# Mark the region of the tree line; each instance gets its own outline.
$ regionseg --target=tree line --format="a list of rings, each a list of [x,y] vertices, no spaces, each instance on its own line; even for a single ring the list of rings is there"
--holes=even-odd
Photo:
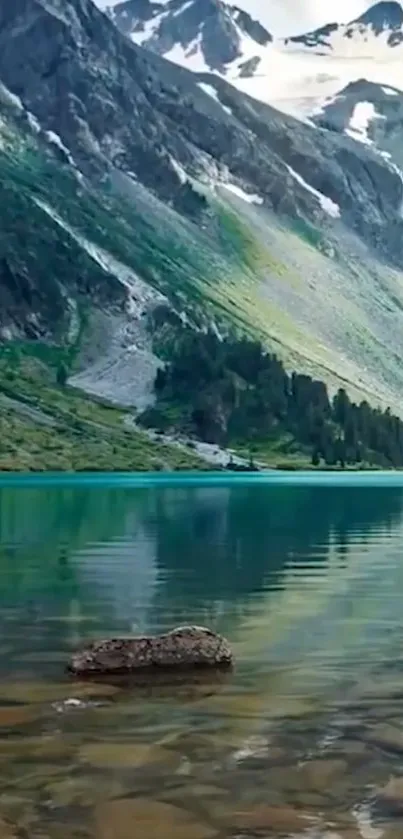
[[[156,405],[143,414],[142,422],[165,430],[173,428],[207,442],[224,445],[270,441],[286,434],[292,436],[301,450],[309,453],[313,464],[340,465],[370,463],[388,467],[403,467],[403,422],[388,409],[372,408],[365,399],[358,404],[351,401],[343,387],[331,398],[325,384],[307,375],[294,372],[288,373],[276,355],[268,352],[259,341],[231,338],[221,339],[214,331],[200,332],[184,329],[171,348],[169,361],[158,372],[155,383]]]

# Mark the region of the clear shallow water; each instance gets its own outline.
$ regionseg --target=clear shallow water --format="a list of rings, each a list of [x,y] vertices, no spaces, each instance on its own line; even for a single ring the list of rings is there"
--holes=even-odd
[[[357,839],[396,839],[403,836],[403,785],[389,780],[403,776],[403,475],[277,475],[269,476],[151,477],[111,476],[5,478],[0,484],[0,836],[36,839],[215,839],[279,836]],[[118,632],[158,632],[185,622],[207,624],[230,637],[238,663],[233,674],[174,684],[117,686],[72,682],[63,674],[69,651],[88,639]]]

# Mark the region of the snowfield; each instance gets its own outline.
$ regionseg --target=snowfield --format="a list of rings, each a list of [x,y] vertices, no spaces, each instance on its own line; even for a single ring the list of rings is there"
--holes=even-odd
[[[239,90],[254,98],[293,116],[304,119],[308,118],[320,109],[327,100],[335,96],[350,83],[363,78],[391,89],[390,86],[403,91],[403,49],[398,48],[392,51],[392,55],[382,55],[377,59],[359,54],[356,58],[334,54],[322,55],[310,52],[305,48],[296,49],[278,42],[261,48],[261,60],[255,74],[249,78],[240,77],[239,65],[252,56],[250,52],[230,67],[225,78]],[[253,41],[253,55],[257,54],[258,46]],[[248,52],[252,44],[248,43]]]

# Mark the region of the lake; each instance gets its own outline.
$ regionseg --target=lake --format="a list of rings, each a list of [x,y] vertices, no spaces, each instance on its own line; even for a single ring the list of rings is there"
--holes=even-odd
[[[400,839],[403,835],[403,475],[313,474],[172,476],[10,476],[0,480],[0,838],[5,839],[247,839],[251,837],[318,839]],[[74,681],[64,674],[70,651],[91,639],[108,635],[163,631],[185,623],[206,624],[230,638],[237,661],[233,673],[200,674],[187,680],[109,684]]]

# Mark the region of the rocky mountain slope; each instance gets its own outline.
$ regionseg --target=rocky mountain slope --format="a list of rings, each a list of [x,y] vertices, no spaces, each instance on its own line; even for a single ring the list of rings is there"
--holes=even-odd
[[[3,342],[41,342],[61,353],[75,387],[141,410],[152,401],[154,376],[164,357],[164,337],[172,328],[172,313],[196,329],[212,326],[220,335],[235,329],[259,337],[283,358],[288,367],[315,374],[333,388],[343,382],[354,397],[364,396],[400,411],[403,300],[401,239],[403,186],[399,169],[376,149],[328,126],[298,121],[244,95],[217,74],[195,75],[132,43],[88,0],[20,0],[0,8],[0,122],[1,222],[0,325]],[[252,28],[232,7],[226,12],[237,27]]]

